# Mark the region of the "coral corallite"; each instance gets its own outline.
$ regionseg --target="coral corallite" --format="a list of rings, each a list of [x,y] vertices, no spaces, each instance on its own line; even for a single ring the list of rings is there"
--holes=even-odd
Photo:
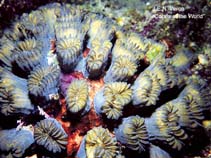
[[[130,116],[132,117],[124,118],[122,123],[115,132],[118,141],[119,141],[123,144],[124,144],[129,148],[136,151],[140,152],[145,151],[148,147],[149,144],[147,131],[146,128],[144,121],[144,119],[139,117],[140,116]]]
[[[28,72],[32,71],[36,66],[42,62],[44,55],[43,57],[42,50],[42,42],[39,41],[34,38],[30,39],[26,39],[25,41],[20,41],[17,45],[17,46],[12,54],[13,61],[20,67],[23,71]]]
[[[105,84],[100,93],[97,94],[94,99],[94,105],[96,112],[100,115],[105,114],[108,119],[112,119],[117,120],[123,115],[123,110],[126,105],[130,103],[132,95],[132,90],[130,89],[130,85],[125,82],[112,82],[114,83],[109,83]]]
[[[52,151],[53,153],[60,152],[66,148],[67,140],[67,135],[63,129],[61,125],[57,120],[50,118],[48,119],[46,119],[42,120],[35,125],[34,134],[35,140],[37,144],[45,147],[48,151]]]
[[[107,129],[100,127],[94,127],[92,130],[88,131],[87,135],[85,137],[85,145],[86,157],[89,158],[115,158],[118,154],[119,151],[116,139],[110,133]]]
[[[35,99],[39,97],[45,100],[45,101],[49,101],[51,99],[51,95],[55,95],[58,94],[58,88],[60,71],[59,67],[54,65],[38,65],[35,70],[31,72],[30,76],[29,74],[28,84],[29,94],[33,96]]]
[[[70,113],[77,113],[83,111],[86,107],[88,103],[88,86],[85,80],[74,80],[69,86],[66,93],[66,97],[67,109]]]

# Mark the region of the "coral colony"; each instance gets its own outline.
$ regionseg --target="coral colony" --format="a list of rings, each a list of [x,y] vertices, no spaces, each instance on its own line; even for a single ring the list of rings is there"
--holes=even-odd
[[[35,155],[41,157],[62,158],[66,157],[91,158],[122,158],[130,157],[171,158],[173,154],[178,154],[191,146],[193,141],[201,127],[202,122],[206,117],[205,113],[209,109],[211,93],[208,83],[197,82],[194,78],[188,79],[187,74],[189,68],[193,66],[196,56],[187,49],[177,49],[173,58],[165,55],[167,49],[165,45],[143,37],[131,31],[125,31],[112,20],[100,14],[83,11],[68,4],[53,3],[43,6],[32,12],[23,14],[19,19],[12,23],[11,27],[5,30],[0,42],[0,111],[1,115],[0,134],[0,158],[7,158],[11,157],[18,158]],[[174,96],[169,99],[161,97],[166,92],[176,91]],[[146,116],[143,111],[151,114]]]

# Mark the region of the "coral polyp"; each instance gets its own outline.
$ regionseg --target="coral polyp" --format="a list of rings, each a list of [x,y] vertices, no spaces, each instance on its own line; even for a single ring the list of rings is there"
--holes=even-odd
[[[58,95],[58,83],[59,85],[58,78],[59,80],[60,71],[59,67],[54,65],[46,65],[47,64],[40,66],[40,65],[36,67],[34,71],[32,71],[28,78],[28,84],[29,94],[36,100],[35,98],[40,98],[44,99],[42,102],[48,101],[52,99],[51,95],[52,96],[54,96]]]
[[[90,75],[89,76],[97,77],[98,75],[102,73],[102,67],[104,63],[103,61],[104,57],[104,55],[102,54],[98,54],[93,51],[95,50],[92,50],[89,55],[87,59],[87,63],[86,66],[87,70]]]
[[[159,99],[158,97],[161,91],[161,86],[157,78],[154,77],[154,78],[150,76],[151,72],[146,72],[144,73],[138,77],[133,86],[133,103],[134,105],[145,106],[155,105],[157,100]]]
[[[131,49],[136,50],[143,51],[145,50],[147,45],[144,43],[146,43],[143,38],[142,38],[135,33],[130,33],[127,37],[125,43],[127,46],[128,47]]]
[[[9,40],[10,42],[19,41],[20,39],[24,39],[29,38],[31,37],[30,32],[29,34],[28,30],[26,30],[23,24],[19,21],[20,22],[14,22],[11,27],[10,29],[5,30],[5,33],[3,39],[5,36],[5,40],[8,42]]]
[[[31,12],[30,14],[23,14],[23,16],[22,16],[25,29],[30,30],[33,34],[37,36],[40,35],[44,34],[45,28],[46,27],[45,24],[45,19],[42,13],[40,12],[42,11],[33,11],[35,12]]]
[[[144,119],[139,117],[140,116],[129,116],[131,117],[124,118],[121,125],[116,129],[115,133],[118,141],[125,145],[129,148],[136,151],[140,152],[140,153],[146,150],[147,150],[149,144],[148,135],[145,124]]]
[[[0,110],[2,114],[7,116],[11,115],[20,114],[28,114],[32,112],[34,108],[34,106],[32,105],[30,100],[28,96],[27,81],[24,79],[18,77],[11,73],[6,70],[4,70],[0,69]]]
[[[12,54],[11,51],[13,48],[14,47],[13,44],[12,44],[8,42],[7,44],[0,46],[0,64],[6,68],[9,69],[11,69],[12,66],[11,55]]]
[[[127,81],[134,75],[137,70],[137,66],[135,62],[132,58],[127,58],[127,56],[120,56],[120,57],[113,59],[112,62],[111,66],[107,72],[104,78],[105,82],[109,82],[122,81]]]
[[[188,85],[180,95],[178,100],[174,101],[171,101],[176,105],[175,107],[177,110],[177,112],[180,117],[180,122],[181,126],[182,126],[189,130],[193,130],[200,126],[200,123],[204,118],[203,112],[206,108],[206,103],[204,103],[203,100],[205,100],[206,100],[206,96],[205,98],[204,96],[202,101],[202,98],[202,97],[196,97],[198,96],[198,92],[197,90],[199,87],[199,85]],[[209,91],[208,94],[209,96]]]
[[[0,157],[28,157],[32,153],[39,157],[59,157],[98,158],[117,158],[140,157],[161,158],[180,157],[196,148],[194,144],[198,139],[198,135],[204,136],[203,121],[210,119],[209,112],[211,104],[210,100],[211,94],[209,73],[211,56],[210,45],[206,45],[199,55],[193,47],[189,48],[179,44],[177,47],[166,39],[157,41],[140,36],[141,34],[115,24],[115,20],[124,22],[127,18],[123,17],[119,18],[119,10],[115,8],[116,17],[111,18],[105,14],[91,12],[80,6],[61,3],[52,3],[31,12],[25,13],[13,23],[9,29],[5,29],[0,40]],[[26,132],[24,128],[29,125],[32,129]],[[147,4],[149,8],[147,15],[153,6]],[[136,23],[134,23],[130,28],[135,27]]]
[[[88,30],[88,34],[90,37],[89,41],[88,42],[88,48],[91,48],[93,44],[93,40],[94,42],[97,38],[97,40],[102,42],[106,40],[111,40],[114,32],[115,32],[115,25],[112,25],[112,21],[110,21],[106,18],[103,18],[103,16],[99,16],[95,14],[90,14],[90,15],[86,17],[86,24],[87,24],[89,29]],[[99,35],[100,33],[100,37]]]
[[[66,148],[67,140],[67,135],[66,133],[59,122],[56,120],[51,118],[47,118],[43,120],[42,120],[35,125],[34,130],[34,137],[37,144],[45,148],[49,151],[54,153],[58,153],[65,149]]]
[[[181,150],[184,144],[184,142],[182,142],[188,138],[188,137],[187,133],[182,128],[179,124],[179,117],[177,113],[176,109],[174,109],[172,104],[169,103],[159,109],[157,109],[154,115],[152,115],[151,119],[156,122],[156,126],[159,132],[157,132],[155,136],[158,138],[156,139],[162,139],[162,137],[165,137],[168,144],[170,146],[174,149]],[[161,137],[161,138],[158,137],[162,136]]]
[[[111,42],[107,40],[101,43],[100,41],[94,40],[93,42],[92,40],[92,45],[86,61],[86,69],[88,73],[89,78],[94,78],[98,77],[102,74],[103,74],[107,63],[108,57],[109,54],[112,46],[112,44]]]
[[[81,51],[81,41],[76,39],[65,39],[58,41],[57,46],[57,56],[59,63],[60,66],[62,71],[67,72],[68,72],[72,71],[75,67],[79,59],[79,58]]]
[[[30,38],[32,39],[27,39],[23,41],[18,42],[18,43],[14,50],[13,49],[12,58],[13,62],[19,66],[24,72],[31,72],[37,65],[41,64],[43,60],[42,47],[42,42],[39,41],[34,38]]]
[[[88,104],[88,86],[85,80],[75,80],[69,85],[66,93],[66,97],[67,111],[71,113],[76,113],[83,112],[81,113],[86,112],[83,110],[87,110],[89,109]]]
[[[120,152],[117,143],[116,138],[112,136],[110,132],[106,129],[101,127],[94,127],[92,130],[88,131],[86,136],[85,137],[84,144],[81,144],[85,146],[81,146],[81,147],[81,154],[79,150],[78,158],[82,158],[82,150],[85,150],[84,156],[88,158],[95,158],[93,157],[100,158],[115,158],[118,154]],[[86,149],[82,149],[82,148],[84,148]]]
[[[101,92],[96,95],[94,99],[94,105],[96,112],[100,115],[105,114],[108,119],[112,119],[117,120],[123,115],[123,110],[126,105],[130,103],[132,95],[132,90],[130,89],[130,85],[125,82],[115,82],[111,83],[107,83],[102,89]]]
[[[25,129],[18,130],[16,129],[12,129],[8,130],[1,130],[0,133],[0,150],[1,152],[0,157],[10,157],[19,158],[23,157],[24,154],[26,149],[28,148],[34,143],[33,132],[29,130]]]

